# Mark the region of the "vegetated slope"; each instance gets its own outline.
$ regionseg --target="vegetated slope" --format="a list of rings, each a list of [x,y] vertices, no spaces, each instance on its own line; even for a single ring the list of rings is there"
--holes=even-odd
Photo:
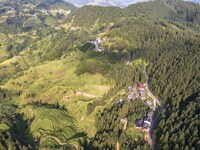
[[[122,9],[115,7],[109,7],[91,6],[84,6],[73,13],[69,15],[70,16],[66,19],[68,23],[69,22],[72,20],[72,25],[75,26],[86,27],[84,28],[91,29],[88,27],[92,27],[96,25],[97,23],[98,27],[117,21],[119,18],[123,17],[123,13]]]
[[[164,148],[166,149],[174,147],[177,149],[192,149],[190,148],[198,149],[200,143],[199,138],[199,128],[198,130],[199,122],[199,110],[200,106],[198,102],[199,100],[199,92],[200,88],[199,81],[199,64],[200,66],[199,55],[200,53],[198,40],[192,40],[188,39],[187,44],[188,46],[184,45],[179,51],[174,45],[173,49],[175,50],[168,49],[167,52],[164,51],[157,56],[154,63],[149,66],[149,73],[151,78],[150,83],[154,92],[162,99],[166,106],[165,111],[162,116],[159,124],[155,132],[156,133],[154,137],[158,144],[158,148]]]
[[[88,148],[89,149],[101,149],[106,148],[111,149],[115,148],[115,147],[118,141],[119,143],[120,149],[150,149],[150,147],[144,139],[145,139],[145,133],[139,130],[137,134],[137,129],[133,126],[136,119],[143,117],[143,115],[147,112],[148,108],[141,100],[135,100],[135,101],[130,104],[131,103],[121,104],[113,104],[110,108],[106,109],[105,108],[103,112],[97,114],[96,120],[96,124],[97,132],[94,138],[90,144]],[[128,133],[128,130],[124,131],[123,126],[123,125],[120,121],[120,119],[126,117],[127,117],[129,122],[127,128],[131,130],[132,129],[136,130],[135,131]]]
[[[167,149],[176,146],[177,149],[184,148],[197,148],[199,143],[199,128],[198,130],[199,122],[198,116],[199,105],[197,104],[199,92],[199,82],[198,84],[199,76],[199,43],[198,45],[199,37],[198,28],[199,6],[195,4],[180,2],[176,2],[168,1],[165,3],[161,2],[152,2],[144,4],[140,4],[131,6],[126,10],[130,16],[132,20],[126,19],[122,17],[118,19],[116,24],[113,25],[107,35],[111,39],[118,37],[124,39],[121,42],[121,50],[125,49],[131,51],[131,49],[137,58],[139,56],[144,58],[150,62],[148,73],[150,74],[150,85],[156,95],[164,102],[166,109],[162,117],[163,117],[156,132],[157,135],[155,141],[159,143],[157,147],[162,148],[163,146]],[[116,47],[107,47],[111,50],[114,50],[120,47],[118,44]],[[187,136],[191,131],[195,131],[191,137]],[[187,111],[189,113],[188,117],[183,117]],[[91,21],[90,26],[94,25],[95,21]],[[163,9],[166,10],[165,13],[161,13]],[[79,25],[79,23],[74,23],[74,25]],[[104,18],[99,15],[98,15],[99,18]],[[150,9],[151,7],[157,9]],[[99,10],[100,13],[103,10]]]
[[[9,32],[5,30],[7,25],[1,28],[2,37],[6,37],[1,46],[4,53],[3,60],[1,60],[1,88],[12,90],[18,95],[12,99],[20,103],[19,106],[28,103],[29,106],[19,107],[20,113],[29,111],[35,115],[22,117],[22,122],[15,126],[16,133],[6,133],[11,135],[14,142],[17,138],[22,143],[30,136],[34,139],[38,139],[41,135],[42,147],[64,147],[65,142],[70,144],[65,146],[78,145],[88,148],[115,148],[116,144],[120,147],[140,147],[137,145],[144,145],[144,148],[148,148],[141,133],[137,136],[134,133],[129,136],[128,131],[134,130],[134,120],[137,118],[131,112],[133,107],[137,112],[139,118],[146,110],[144,105],[136,102],[131,105],[118,105],[110,106],[114,101],[120,98],[124,98],[127,89],[133,82],[144,83],[143,73],[144,67],[142,62],[146,61],[148,64],[148,74],[150,78],[150,87],[154,94],[163,102],[165,109],[162,115],[160,123],[154,133],[154,140],[159,148],[171,148],[182,149],[186,148],[190,149],[199,147],[199,107],[198,103],[199,91],[199,42],[200,38],[198,26],[199,6],[193,4],[175,1],[158,1],[141,4],[133,5],[125,9],[110,7],[96,7],[88,6],[77,10],[69,16],[61,29],[55,29],[50,26],[33,28],[25,31],[19,23],[15,27],[19,32],[11,32],[16,36],[9,36]],[[97,37],[106,39],[102,46],[105,50],[101,53],[97,53],[91,50],[95,47],[87,43],[88,40],[93,40]],[[66,108],[70,116],[75,119],[78,127],[75,131],[68,130],[63,132],[62,130],[68,122],[74,122],[68,116],[62,115],[67,111],[62,108]],[[128,127],[130,127],[126,133],[119,124],[119,119],[130,113]],[[81,135],[81,139],[88,139],[83,142],[77,143],[76,138],[68,139],[76,133],[87,131]],[[24,125],[31,130],[27,130],[28,136],[19,137],[18,135]],[[48,124],[44,127],[37,124],[49,111],[53,111],[49,114],[50,119],[42,119],[43,123]],[[33,36],[36,38],[28,39],[22,38],[22,48],[18,39],[23,32],[27,34],[26,37]],[[56,118],[60,117],[67,122],[56,125]],[[125,66],[127,60],[133,62],[134,66]],[[91,142],[86,136],[95,137]],[[32,144],[30,139],[24,145]],[[6,49],[4,46],[11,42]],[[95,122],[95,114],[100,111],[96,117]],[[126,112],[126,106],[130,111]],[[187,134],[193,131],[191,136]],[[33,102],[38,103],[36,107]],[[27,120],[29,124],[23,123]],[[2,125],[4,129],[9,128]],[[93,98],[98,96],[98,100]],[[140,111],[140,107],[145,111]],[[54,122],[52,127],[50,122]],[[109,134],[114,129],[113,134]],[[138,137],[142,139],[137,141]],[[49,106],[56,108],[49,108]],[[55,129],[57,126],[59,130]]]
[[[40,1],[36,2],[37,6],[37,8],[44,8],[48,9],[55,8],[63,8],[71,10],[75,9],[75,6],[71,4],[66,2],[63,0],[38,0]],[[27,4],[29,1],[27,0]]]
[[[85,26],[89,27],[94,26],[94,25],[98,19],[98,22],[100,19],[99,25],[104,26],[105,26],[106,23],[115,22],[124,17],[138,17],[152,20],[156,21],[161,19],[179,22],[187,26],[194,27],[192,28],[199,29],[198,25],[200,20],[199,19],[199,5],[194,3],[180,1],[178,0],[173,1],[171,0],[157,0],[155,1],[151,1],[147,3],[141,3],[135,4],[123,9],[118,8],[114,7],[105,7],[93,6],[95,7],[87,6],[78,9],[67,18],[67,20],[73,19],[73,25],[76,26]],[[85,20],[84,22],[82,21]]]

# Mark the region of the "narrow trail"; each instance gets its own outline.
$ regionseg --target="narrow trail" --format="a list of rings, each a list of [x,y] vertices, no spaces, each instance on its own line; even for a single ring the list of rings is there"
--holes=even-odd
[[[164,110],[164,106],[162,104],[158,99],[149,89],[148,80],[149,82],[149,77],[148,77],[146,72],[146,68],[145,67],[144,72],[145,76],[147,77],[146,84],[146,89],[148,93],[148,96],[152,98],[160,107],[157,114],[156,113],[156,117],[155,115],[151,125],[150,130],[148,134],[149,134],[149,142],[153,149],[154,150],[156,150],[156,145],[153,141],[153,136],[152,138],[153,132],[158,122],[161,115]]]
[[[75,94],[73,94],[66,96],[63,97],[63,100],[68,101],[70,101],[73,96],[82,96],[93,99],[98,98],[98,96],[90,94],[89,94],[82,92],[75,92]]]
[[[116,144],[116,150],[120,150],[120,143],[118,141]]]
[[[91,98],[98,98],[98,96],[93,95],[82,92],[76,92],[76,95],[79,96],[83,96]]]

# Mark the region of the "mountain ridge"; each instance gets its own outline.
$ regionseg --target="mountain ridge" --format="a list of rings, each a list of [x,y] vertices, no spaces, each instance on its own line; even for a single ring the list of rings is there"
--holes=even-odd
[[[123,7],[121,8],[126,7],[132,4],[146,2],[153,1],[155,0],[65,0],[65,1],[70,3],[76,6],[77,7],[81,7],[87,5],[92,5],[107,6],[116,6],[121,7]],[[182,0],[185,1],[197,3],[200,3],[200,0]]]
[[[113,6],[126,7],[131,4],[137,3],[140,2],[144,2],[153,1],[151,0],[123,0],[125,1],[119,0],[74,0],[76,1],[72,0],[64,0],[67,2],[71,3],[76,6],[79,7],[81,7],[85,5],[93,5],[108,6]]]

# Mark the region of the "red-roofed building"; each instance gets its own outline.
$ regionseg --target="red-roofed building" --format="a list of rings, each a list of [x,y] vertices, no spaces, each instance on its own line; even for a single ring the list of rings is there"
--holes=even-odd
[[[145,88],[145,84],[139,84],[139,88],[144,89]]]

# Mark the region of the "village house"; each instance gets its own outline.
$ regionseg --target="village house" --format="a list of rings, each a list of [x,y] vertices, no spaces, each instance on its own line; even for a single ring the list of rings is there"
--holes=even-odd
[[[49,14],[47,13],[49,12],[45,9],[42,9],[38,10],[39,12],[45,15]]]
[[[123,99],[119,99],[121,100],[118,100],[114,103],[120,104],[118,103],[123,103],[121,104],[125,103],[125,100]]]
[[[30,12],[30,9],[28,8],[24,8],[24,10],[23,11],[27,13],[28,12]]]
[[[132,92],[128,95],[127,100],[129,101],[137,99],[136,98],[136,96],[134,92]]]
[[[14,8],[12,8],[8,10],[7,13],[8,14],[15,14],[16,12]]]
[[[37,14],[33,14],[32,17],[33,18],[37,18],[38,17]]]
[[[145,87],[145,84],[139,84],[138,86],[139,90],[144,91]]]
[[[140,97],[142,100],[145,99],[146,99],[145,88],[145,84],[139,84],[138,86],[138,90]]]
[[[144,120],[142,127],[145,129],[146,129],[150,128],[151,124],[151,123],[148,118],[149,117],[145,117]]]
[[[151,126],[152,120],[153,122],[153,117],[154,113],[153,112],[149,112],[148,111],[147,116],[143,117],[144,118],[138,119],[136,120],[135,123],[136,128],[140,128],[145,130],[148,131],[149,131],[149,130]]]
[[[136,128],[138,128],[142,127],[144,121],[142,117],[141,119],[137,119],[135,122]]]
[[[97,44],[102,44],[104,42],[100,39],[102,38],[98,38],[95,40],[99,43]]]
[[[140,97],[142,100],[146,99],[146,94],[143,92],[140,93]]]
[[[123,123],[127,122],[127,118],[122,118],[121,117],[120,122]]]
[[[129,86],[128,89],[128,93],[131,93],[133,90],[131,86]]]
[[[137,84],[134,84],[133,88],[133,92],[134,90],[136,92],[138,87]]]
[[[151,101],[149,100],[147,100],[146,103],[151,109],[153,109],[153,105]]]
[[[128,90],[129,96],[128,94],[127,99],[129,102],[136,99],[140,97],[139,93],[138,92],[138,88],[137,84],[133,84],[135,85],[133,87],[129,86]]]
[[[100,48],[100,45],[105,41],[101,40],[98,36],[98,39],[97,37],[95,41],[88,41],[89,43],[94,44],[95,48],[93,49],[97,52],[100,52],[104,50],[105,49]]]

